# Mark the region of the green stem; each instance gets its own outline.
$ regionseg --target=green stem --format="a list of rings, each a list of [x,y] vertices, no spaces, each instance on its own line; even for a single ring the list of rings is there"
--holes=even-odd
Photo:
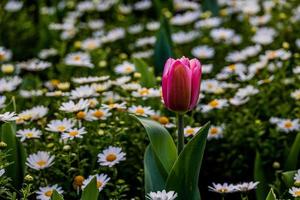
[[[182,114],[177,114],[178,126],[178,143],[177,145],[178,155],[180,154],[184,147],[184,118],[183,120],[184,115]]]

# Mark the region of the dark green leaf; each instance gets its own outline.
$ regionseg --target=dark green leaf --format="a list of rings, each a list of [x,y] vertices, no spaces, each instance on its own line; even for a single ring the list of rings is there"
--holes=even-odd
[[[291,148],[287,159],[285,165],[285,170],[295,170],[297,169],[297,165],[300,159],[300,133],[298,133],[293,144]]]
[[[98,199],[99,191],[97,187],[97,180],[95,176],[90,182],[84,189],[82,193],[81,200],[96,200]]]
[[[276,200],[276,196],[273,190],[274,189],[270,189],[270,190],[266,199],[267,200]]]
[[[189,143],[188,143],[180,154],[173,167],[167,179],[166,188],[168,191],[172,190],[178,192],[178,200],[187,200],[185,199],[194,200],[200,200],[200,193],[198,187],[198,182],[201,165],[206,143],[209,127],[209,122],[204,127],[200,129],[198,133],[193,137]]]
[[[292,187],[294,184],[294,177],[297,171],[286,171],[288,172],[283,172],[282,175],[282,179],[285,184],[288,188]]]
[[[202,4],[204,12],[205,11],[209,11],[214,15],[216,16],[217,14],[218,16],[219,8],[217,0],[203,0],[203,4]]]
[[[135,58],[134,61],[135,67],[136,65],[137,73],[138,71],[141,75],[140,84],[144,87],[150,88],[155,86],[156,80],[153,69],[152,69],[141,59],[139,59]]]
[[[259,181],[259,185],[257,187],[256,192],[256,196],[257,200],[265,200],[266,197],[268,193],[269,188],[268,187],[267,178],[266,180],[264,169],[262,163],[261,157],[259,152],[257,150],[256,154],[254,170],[254,177],[255,181]]]
[[[155,121],[142,117],[134,116],[134,118],[138,120],[144,127],[146,131],[149,138],[152,149],[155,154],[162,165],[165,171],[163,174],[166,173],[168,174],[177,158],[177,151],[176,146],[171,136],[167,130],[160,124]]]
[[[55,190],[54,190],[51,197],[51,200],[64,200],[63,196],[60,194]]]
[[[166,171],[162,170],[163,167],[160,162],[155,155],[155,154],[152,149],[151,145],[148,145],[145,152],[144,161],[145,184],[145,192],[148,193],[152,191],[159,191],[163,190],[165,186],[165,182],[168,174],[164,173]]]
[[[19,188],[20,188],[23,182],[24,175],[25,171],[25,161],[26,157],[24,148],[23,146],[16,137],[16,127],[14,123],[5,123],[2,125],[1,132],[1,140],[6,143],[9,150],[8,162],[12,163],[7,167],[6,172],[6,173],[12,180],[14,187]]]

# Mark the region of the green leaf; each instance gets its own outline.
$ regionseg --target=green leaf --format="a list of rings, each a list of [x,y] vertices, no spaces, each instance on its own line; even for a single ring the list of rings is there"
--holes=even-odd
[[[265,200],[266,197],[268,193],[268,183],[266,178],[265,175],[264,169],[262,163],[261,157],[259,152],[257,150],[256,154],[254,170],[254,179],[255,181],[259,181],[259,185],[257,187],[256,192],[256,196],[257,200]]]
[[[137,70],[141,75],[140,84],[144,87],[150,88],[155,86],[156,80],[153,70],[153,69],[150,68],[142,59],[134,58],[134,63]]]
[[[158,74],[162,73],[164,66],[164,64],[168,58],[173,57],[172,44],[172,42],[170,32],[170,28],[168,22],[166,21],[168,20],[163,17],[161,21],[161,25],[159,30],[156,36],[156,42],[154,48],[154,59],[155,69],[155,73]]]
[[[271,188],[266,199],[267,200],[276,200],[276,196],[272,188]]]
[[[218,3],[217,0],[203,0],[202,7],[203,5],[203,10],[206,11],[210,11],[214,16],[218,15],[219,9]]]
[[[170,134],[169,133],[162,125],[155,121],[142,117],[134,116],[134,118],[138,120],[144,127],[147,133],[153,151],[157,157],[158,160],[162,165],[165,171],[161,174],[167,173],[167,175],[170,171],[174,163],[177,158],[177,151],[176,146]]]
[[[55,190],[54,190],[51,197],[51,200],[64,200],[63,196],[60,194]]]
[[[200,200],[200,194],[198,186],[198,182],[201,165],[206,143],[209,127],[209,122],[204,127],[200,129],[198,133],[193,137],[180,154],[173,167],[168,177],[166,185],[166,190],[168,191],[172,190],[178,192],[178,200],[187,200],[185,199],[194,200]]]
[[[95,176],[90,182],[83,190],[81,198],[81,200],[96,200],[98,199],[99,191],[97,187],[97,180]]]
[[[155,155],[155,154],[152,149],[151,145],[148,145],[145,152],[144,160],[144,164],[145,184],[145,192],[148,193],[152,191],[159,191],[163,190],[165,186],[165,182],[168,174],[163,170],[162,169],[163,167],[160,162]]]
[[[17,188],[20,188],[23,182],[24,175],[25,171],[25,158],[26,160],[25,150],[22,144],[16,137],[16,127],[15,123],[4,123],[1,128],[1,141],[2,141],[6,143],[9,150],[8,162],[12,163],[6,168],[6,172],[7,176],[11,178],[13,186]]]
[[[297,165],[300,158],[300,133],[298,133],[293,144],[291,148],[285,164],[285,170],[295,170],[297,169]]]
[[[294,177],[297,171],[295,170],[296,171],[291,171],[283,172],[282,175],[282,179],[286,186],[289,188],[293,186],[294,186]]]

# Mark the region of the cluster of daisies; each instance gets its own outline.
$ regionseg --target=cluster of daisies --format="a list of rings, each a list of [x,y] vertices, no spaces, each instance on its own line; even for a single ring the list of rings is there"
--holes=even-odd
[[[294,176],[294,185],[296,186],[289,189],[289,193],[294,197],[296,197],[294,198],[300,197],[300,169],[299,169]]]
[[[160,21],[148,13],[154,13],[155,6],[151,0],[139,0],[129,3],[118,0],[109,0],[93,1],[83,0],[78,2],[60,1],[57,5],[40,3],[39,16],[46,24],[46,31],[52,34],[49,38],[50,45],[39,50],[36,56],[22,60],[14,57],[13,49],[0,45],[0,123],[14,122],[18,125],[16,135],[29,152],[26,163],[30,173],[50,168],[60,169],[62,163],[57,163],[58,153],[45,148],[51,139],[56,138],[59,144],[65,145],[86,144],[88,138],[101,137],[99,127],[104,130],[104,134],[114,134],[105,129],[108,124],[114,123],[115,128],[126,127],[127,134],[131,134],[132,122],[123,120],[129,118],[128,113],[151,118],[173,132],[176,128],[175,118],[163,109],[161,99],[160,76],[155,87],[146,87],[142,82],[142,74],[134,59],[143,59],[149,66],[153,65],[154,46],[157,41],[156,34],[161,27]],[[227,129],[240,122],[226,118],[245,109],[262,108],[274,99],[279,98],[276,89],[284,87],[285,99],[278,104],[287,107],[288,111],[279,112],[272,108],[260,119],[267,129],[275,128],[278,133],[285,132],[284,137],[293,137],[300,129],[299,115],[291,111],[299,105],[300,97],[299,81],[300,73],[300,56],[297,52],[300,48],[300,38],[292,32],[293,26],[300,22],[300,5],[296,2],[266,0],[262,1],[256,0],[247,1],[241,0],[218,0],[220,10],[218,16],[213,16],[211,12],[205,12],[201,4],[195,1],[173,0],[174,12],[162,9],[172,28],[170,37],[174,45],[174,51],[179,55],[199,58],[202,63],[203,79],[201,85],[200,101],[195,112],[186,118],[190,125],[183,130],[186,140],[192,139],[206,119],[212,121],[207,140],[217,140],[221,142],[232,133]],[[97,147],[98,167],[111,168],[121,162],[127,162],[129,153],[124,150],[125,144],[119,145],[118,141],[113,141],[117,144],[107,142],[104,146]],[[105,171],[101,173],[86,172],[87,178],[80,175],[72,177],[76,190],[81,190],[96,176],[99,191],[103,190],[108,182],[116,181]],[[247,182],[239,184],[213,184],[208,190],[220,193],[245,192],[256,188],[258,182]],[[70,192],[59,183],[35,185],[37,199],[48,200],[55,189],[59,193]],[[4,5],[4,14],[25,12],[25,5],[19,0],[8,0]],[[177,197],[176,191],[153,191],[146,196],[150,199],[173,199]],[[14,103],[11,96],[16,96],[17,111],[13,112],[5,109]],[[299,193],[299,188],[294,187],[289,190],[293,196]],[[220,114],[227,119],[217,119]],[[6,174],[1,168],[0,175]],[[292,38],[284,38],[287,33]],[[62,19],[56,21],[58,14]],[[208,143],[208,148],[215,148]]]

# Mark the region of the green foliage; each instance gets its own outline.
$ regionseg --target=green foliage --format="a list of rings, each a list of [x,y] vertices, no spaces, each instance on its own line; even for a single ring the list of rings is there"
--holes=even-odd
[[[282,175],[282,179],[287,188],[289,188],[293,186],[294,184],[294,177],[297,171],[286,171],[288,172],[283,172]]]
[[[259,152],[257,150],[256,154],[254,170],[254,179],[255,181],[259,181],[259,185],[257,187],[256,192],[256,196],[257,200],[265,200],[266,197],[268,193],[268,184],[266,176],[265,176],[266,174],[264,170],[263,163],[262,165],[262,160]]]
[[[214,16],[218,15],[219,10],[218,1],[216,0],[204,0],[201,2],[203,2],[202,4],[204,12],[205,11],[209,11],[214,15],[216,15]]]
[[[200,170],[203,156],[206,144],[206,139],[208,134],[209,126],[209,122],[204,126],[198,132],[192,139],[192,140],[187,143],[183,150],[174,164],[170,172],[167,180],[166,185],[167,190],[172,190],[178,192],[178,200],[190,199],[191,200],[200,200],[200,193],[198,187],[198,183]]]
[[[97,186],[97,180],[95,176],[85,188],[84,188],[82,193],[81,200],[97,200],[98,198],[99,192]]]
[[[276,200],[276,196],[273,190],[274,189],[270,189],[270,190],[266,199],[267,200]]]
[[[9,155],[7,159],[11,164],[6,168],[7,175],[12,179],[12,183],[14,187],[19,188],[20,188],[23,182],[25,167],[25,151],[23,146],[16,137],[16,127],[15,123],[4,123],[1,128],[1,141],[5,142],[7,145],[7,149],[9,149]]]
[[[141,75],[140,82],[143,87],[148,87],[146,88],[154,87],[156,82],[155,76],[152,68],[149,67],[142,59],[134,58],[134,62],[137,72],[139,72]]]
[[[54,190],[51,197],[51,200],[64,200],[63,196],[60,194],[55,190]]]
[[[297,169],[297,165],[300,159],[300,133],[298,133],[291,148],[285,164],[285,170],[293,170]]]

